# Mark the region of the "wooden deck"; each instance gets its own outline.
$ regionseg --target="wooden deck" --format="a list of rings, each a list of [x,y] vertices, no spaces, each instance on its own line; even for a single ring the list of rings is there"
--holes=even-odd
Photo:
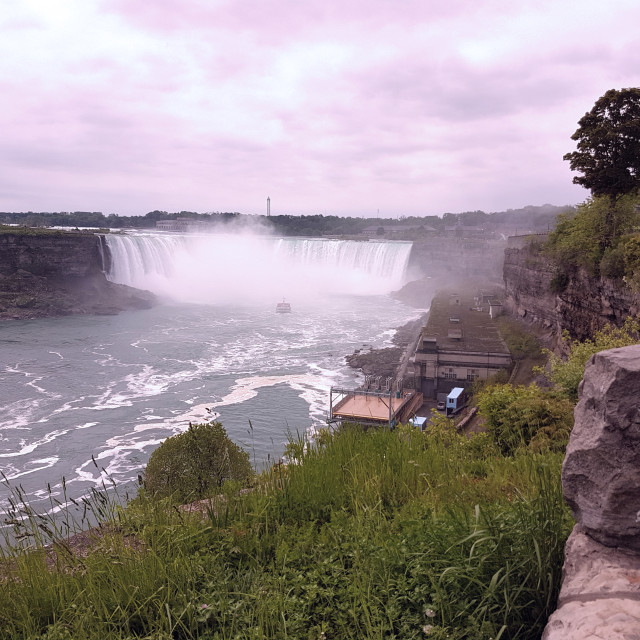
[[[379,394],[371,394],[356,390],[343,397],[332,409],[332,416],[336,419],[379,423],[406,422],[411,416],[422,404],[423,398],[420,392],[412,391],[403,391],[399,398],[394,393],[391,397]]]

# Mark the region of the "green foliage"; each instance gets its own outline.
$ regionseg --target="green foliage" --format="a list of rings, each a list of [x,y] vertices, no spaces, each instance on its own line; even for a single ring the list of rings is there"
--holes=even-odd
[[[512,455],[520,448],[528,448],[533,451],[555,450],[560,452],[566,446],[573,424],[573,404],[565,398],[559,398],[542,390],[535,384],[515,387],[509,384],[487,388],[478,398],[479,411],[486,421],[488,432],[496,445],[504,455]]]
[[[25,235],[31,236],[54,235],[63,235],[68,232],[60,230],[41,228],[34,228],[22,226],[13,226],[0,224],[0,234]]]
[[[207,497],[220,490],[226,481],[233,480],[246,484],[253,478],[253,472],[249,458],[249,454],[232,442],[219,422],[190,425],[186,432],[166,439],[152,454],[145,471],[144,486],[149,495],[160,498],[169,497],[176,503],[182,503]]]
[[[618,244],[616,247],[608,247],[604,250],[600,264],[599,272],[601,276],[619,280],[624,278],[626,273],[626,267],[624,253],[624,248],[622,244]]]
[[[540,356],[542,352],[538,339],[526,328],[516,321],[506,317],[501,317],[498,321],[498,326],[500,333],[512,356],[517,362],[526,358],[536,358]]]
[[[570,162],[571,169],[579,172],[583,175],[574,177],[573,182],[589,189],[594,196],[604,196],[614,201],[621,195],[637,192],[640,185],[640,88],[627,88],[619,90],[609,90],[596,101],[593,108],[580,119],[578,128],[571,138],[577,142],[577,151],[565,154],[564,159]]]
[[[556,390],[573,403],[577,402],[578,396],[578,387],[584,375],[585,366],[591,356],[600,351],[637,344],[640,340],[640,324],[639,319],[628,317],[623,326],[619,328],[608,325],[603,329],[595,333],[593,339],[582,341],[575,340],[571,341],[567,332],[562,335],[568,347],[568,358],[563,358],[550,351],[546,351],[549,358],[549,372],[544,372],[554,385]]]
[[[275,467],[261,477],[256,489],[248,494],[213,498],[209,513],[192,515],[142,495],[114,521],[101,523],[96,544],[85,556],[66,555],[57,566],[46,565],[43,554],[8,552],[3,566],[11,569],[11,579],[0,581],[0,624],[5,639],[40,638],[86,640],[197,638],[325,638],[482,639],[495,637],[523,640],[538,639],[558,596],[564,543],[573,523],[562,497],[559,454],[501,456],[485,434],[468,439],[455,433],[443,418],[431,434],[402,426],[397,431],[347,428],[337,433],[324,432],[320,442],[306,442],[297,464]]]
[[[549,290],[553,293],[559,294],[563,292],[567,287],[570,280],[569,276],[564,270],[558,269],[550,281],[549,286]]]
[[[580,119],[578,128],[571,138],[577,142],[577,151],[565,154],[564,159],[570,162],[571,169],[582,174],[573,178],[573,182],[589,189],[594,197],[607,202],[600,220],[600,232],[595,238],[601,251],[616,244],[616,239],[622,235],[618,220],[617,203],[621,197],[629,194],[636,195],[640,186],[640,88],[629,88],[618,90],[610,90],[597,100],[593,108]]]
[[[551,283],[551,290],[559,294],[566,288],[572,272],[578,268],[583,268],[591,275],[596,277],[600,275],[613,278],[622,278],[632,270],[631,263],[626,260],[624,247],[639,218],[636,207],[640,200],[637,196],[625,196],[620,198],[613,204],[603,197],[593,197],[578,206],[576,212],[558,215],[555,228],[549,235],[543,251],[556,263],[556,272]]]
[[[627,237],[622,247],[625,270],[624,280],[636,293],[640,291],[640,234],[634,234]]]

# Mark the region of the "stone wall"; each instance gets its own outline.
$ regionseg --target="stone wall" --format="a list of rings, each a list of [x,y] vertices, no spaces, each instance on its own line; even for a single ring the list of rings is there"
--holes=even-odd
[[[592,336],[595,331],[601,329],[608,323],[620,326],[629,315],[637,315],[640,311],[640,297],[620,282],[602,278],[595,278],[581,270],[572,273],[568,281],[557,293],[552,291],[552,283],[557,272],[556,268],[544,255],[539,248],[545,236],[510,238],[505,251],[503,273],[505,289],[505,305],[511,313],[548,329],[557,339],[565,328],[572,337],[581,340]]]
[[[606,638],[612,640],[640,640],[640,344],[595,354],[587,364],[575,413],[575,421],[562,470],[563,493],[572,510],[576,524],[566,544],[562,583],[557,609],[550,618],[542,640],[583,640],[587,638]]]

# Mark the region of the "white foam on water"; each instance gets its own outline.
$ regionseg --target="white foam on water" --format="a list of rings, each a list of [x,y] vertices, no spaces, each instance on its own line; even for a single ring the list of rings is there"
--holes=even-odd
[[[89,422],[84,424],[76,426],[76,430],[78,430],[87,429],[100,424],[99,422]]]
[[[40,406],[41,400],[37,398],[29,398],[16,401],[4,406],[0,407],[0,414],[4,418],[0,423],[0,431],[9,430],[13,430],[28,429],[39,406]]]
[[[30,443],[23,440],[19,446],[21,447],[19,451],[15,451],[0,453],[0,458],[14,458],[26,455],[36,450],[37,448],[54,440],[58,437],[66,435],[72,429],[63,429],[57,430],[48,433],[40,439]]]
[[[27,461],[26,467],[31,467],[18,472],[15,471],[8,473],[5,470],[6,480],[13,480],[54,466],[59,461],[59,457],[54,456],[45,458]]]
[[[255,376],[236,379],[229,393],[216,402],[212,402],[209,407],[213,408],[241,404],[257,396],[259,389],[283,384],[287,385],[293,390],[298,392],[298,396],[306,402],[309,407],[309,414],[311,419],[316,422],[322,422],[326,411],[322,410],[327,405],[329,390],[333,381],[340,373],[324,370],[316,366],[313,373],[266,376]]]

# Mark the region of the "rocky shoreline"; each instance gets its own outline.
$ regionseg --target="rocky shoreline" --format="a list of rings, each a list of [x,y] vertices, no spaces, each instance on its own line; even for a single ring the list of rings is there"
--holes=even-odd
[[[110,282],[102,272],[80,277],[50,277],[39,275],[23,270],[19,270],[10,275],[0,275],[0,320],[21,320],[45,317],[75,315],[113,315],[129,309],[144,309],[152,307],[157,302],[153,293]]]
[[[352,354],[346,356],[345,360],[350,367],[361,370],[366,375],[397,378],[402,377],[421,331],[428,318],[428,312],[424,312],[417,318],[397,328],[392,340],[394,347],[359,349]],[[421,309],[428,309],[438,285],[434,279],[427,277],[407,283],[401,290],[392,293],[391,297],[411,306]]]

